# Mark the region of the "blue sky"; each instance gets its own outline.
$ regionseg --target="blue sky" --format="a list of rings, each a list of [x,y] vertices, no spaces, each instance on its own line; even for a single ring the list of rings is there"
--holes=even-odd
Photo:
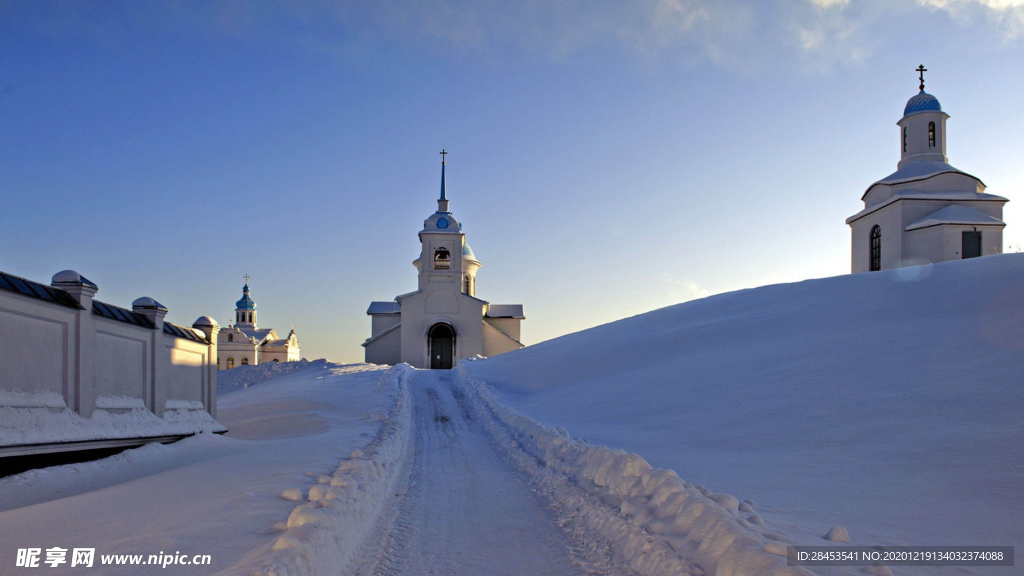
[[[984,179],[991,193],[1007,196],[1005,245],[1024,245],[1024,65],[1024,0],[796,1],[765,2],[678,0],[523,2],[449,2],[68,2],[0,2],[0,270],[46,282],[55,271],[74,268],[100,285],[99,299],[126,306],[139,295],[153,296],[170,308],[169,319],[186,325],[205,313],[226,325],[247,272],[263,325],[285,332],[294,323],[306,356],[359,361],[369,328],[366,305],[415,289],[416,233],[436,205],[441,147],[448,151],[451,206],[482,264],[477,295],[494,303],[524,303],[526,344],[708,294],[849,272],[849,231],[843,219],[861,209],[860,196],[870,183],[892,172],[898,159],[897,119],[917,88],[916,65],[927,65],[927,88],[950,114],[948,151],[951,163]]]

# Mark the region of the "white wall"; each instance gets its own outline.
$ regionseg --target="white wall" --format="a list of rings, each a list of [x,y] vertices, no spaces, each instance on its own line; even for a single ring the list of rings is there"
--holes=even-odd
[[[401,336],[402,328],[400,327],[369,344],[365,348],[365,361],[369,363],[385,365],[398,365],[402,360],[401,351],[402,341]]]
[[[76,313],[71,309],[32,299],[0,289],[0,377],[0,390],[18,390],[38,395],[42,404],[42,394],[55,394],[67,401],[68,389],[75,367],[76,343],[72,337]]]
[[[204,336],[208,342],[195,341],[164,333],[164,307],[145,305],[142,298],[134,311],[154,322],[156,329],[109,319],[92,312],[95,286],[83,283],[76,286],[66,282],[52,286],[68,294],[84,308],[79,310],[0,288],[0,407],[11,421],[32,422],[32,411],[45,407],[52,418],[68,425],[77,440],[90,437],[90,420],[105,431],[102,440],[108,442],[166,435],[170,429],[178,436],[221,427],[210,419],[216,417],[216,336],[219,328],[206,317],[197,320],[197,337]],[[0,454],[60,451],[55,445],[72,440],[61,436],[62,429],[29,431],[14,427],[6,432],[0,425]],[[180,413],[170,420],[164,418],[167,409],[207,413],[202,418]],[[13,437],[41,438],[27,446],[16,446]],[[147,419],[125,414],[134,410],[150,415]],[[113,421],[122,416],[127,424],[120,426]],[[93,419],[96,411],[106,412],[101,419]],[[197,429],[187,428],[195,421]],[[109,430],[120,430],[113,437]]]

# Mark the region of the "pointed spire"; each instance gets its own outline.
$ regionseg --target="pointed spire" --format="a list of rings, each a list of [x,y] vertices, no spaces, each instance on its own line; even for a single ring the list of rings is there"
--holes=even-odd
[[[446,200],[446,189],[445,166],[446,165],[445,158],[447,154],[446,149],[442,149],[440,153],[442,156],[442,166],[441,185],[440,196],[439,200]]]
[[[438,213],[448,213],[449,207],[449,202],[446,196],[446,185],[445,168],[446,164],[445,157],[448,154],[446,150],[442,149],[440,153],[442,156],[442,163],[441,186],[440,196],[438,200]]]

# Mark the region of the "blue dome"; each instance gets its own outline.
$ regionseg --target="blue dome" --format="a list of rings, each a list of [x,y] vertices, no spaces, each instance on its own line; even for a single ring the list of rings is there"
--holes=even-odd
[[[475,260],[476,259],[475,255],[472,250],[468,243],[464,243],[463,246],[462,253],[464,257],[468,257]]]
[[[904,112],[904,116],[917,112],[926,111],[941,111],[941,107],[939,102],[936,97],[927,93],[922,91],[908,100]]]
[[[243,298],[236,302],[236,310],[255,310],[256,305],[249,295],[249,288],[247,284],[243,287]]]

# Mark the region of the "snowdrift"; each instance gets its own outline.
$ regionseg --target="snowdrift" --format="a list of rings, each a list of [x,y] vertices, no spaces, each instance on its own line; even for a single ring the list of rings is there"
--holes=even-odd
[[[674,471],[655,469],[639,455],[589,444],[573,438],[562,428],[550,429],[500,403],[485,383],[468,377],[460,365],[460,384],[465,387],[485,428],[510,461],[527,474],[545,497],[562,513],[558,523],[568,530],[588,534],[583,540],[596,547],[607,548],[632,573],[647,576],[671,574],[713,574],[717,576],[808,576],[812,573],[802,568],[786,566],[784,537],[769,531],[749,500],[743,504],[731,495],[713,493],[705,487],[685,483]]]
[[[693,301],[587,330],[491,359],[463,363],[465,375],[493,386],[496,400],[537,421],[567,429],[576,438],[642,455],[653,467],[673,470],[687,480],[761,503],[757,513],[802,544],[826,543],[821,537],[841,523],[854,543],[873,545],[1024,544],[1024,498],[1024,417],[1024,255],[1011,254],[912,268],[763,287]],[[556,444],[533,447],[546,459],[566,448]],[[632,494],[633,487],[604,485],[608,489]]]
[[[269,550],[264,549],[227,570],[221,574],[252,574],[267,576],[331,574],[347,563],[373,527],[388,495],[392,490],[400,467],[407,457],[411,424],[411,406],[406,380],[413,369],[405,364],[388,369],[377,383],[393,394],[396,402],[383,418],[383,425],[377,437],[363,449],[354,451],[340,463],[331,476],[323,475],[306,491],[295,487],[286,489],[281,495],[284,499],[299,502],[288,516],[283,532]],[[376,368],[367,364],[367,369]]]

